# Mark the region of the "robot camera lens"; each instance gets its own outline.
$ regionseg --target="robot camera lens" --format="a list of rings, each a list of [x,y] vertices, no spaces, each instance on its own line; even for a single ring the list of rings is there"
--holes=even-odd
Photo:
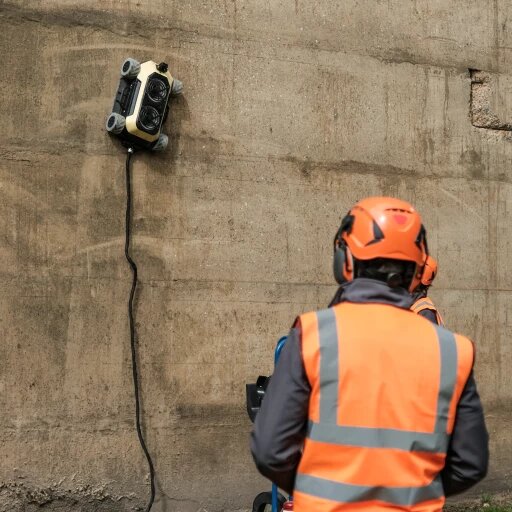
[[[160,114],[154,107],[148,106],[144,106],[140,112],[139,120],[142,126],[146,131],[151,132],[158,129],[160,122],[161,118]]]
[[[159,103],[163,101],[167,98],[168,94],[168,88],[166,84],[162,80],[158,79],[152,79],[149,83],[147,93],[150,99],[155,103]]]

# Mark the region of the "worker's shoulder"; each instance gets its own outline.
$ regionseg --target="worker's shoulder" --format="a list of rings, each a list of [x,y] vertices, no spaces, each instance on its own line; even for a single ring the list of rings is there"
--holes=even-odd
[[[475,345],[473,341],[468,337],[462,334],[450,331],[448,332],[452,332],[458,347],[459,351],[463,350],[469,355],[473,358],[473,356],[475,349]]]
[[[449,343],[455,341],[457,356],[460,361],[467,363],[468,367],[472,367],[474,356],[475,347],[473,341],[468,337],[462,334],[450,330],[447,327],[435,324],[425,319],[421,319],[427,321],[436,331],[438,337],[441,343]]]
[[[432,299],[428,296],[424,296],[417,299],[412,305],[410,309],[417,312],[424,309],[428,309],[432,310],[437,311],[437,309]]]
[[[419,321],[425,322],[425,321],[435,329],[440,337],[446,338],[447,337],[454,337],[458,343],[466,345],[473,345],[473,341],[467,336],[463,334],[457,332],[450,329],[444,325],[439,325],[429,321],[419,315],[414,315]]]
[[[327,308],[316,310],[312,310],[301,314],[297,317],[293,327],[300,327],[304,328],[304,326],[313,324],[317,324],[325,321],[331,318],[335,318],[334,307],[329,307],[331,308]]]

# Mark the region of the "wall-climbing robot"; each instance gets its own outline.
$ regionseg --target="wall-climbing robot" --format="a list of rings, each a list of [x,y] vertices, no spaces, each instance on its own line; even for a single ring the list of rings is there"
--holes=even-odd
[[[182,83],[171,75],[165,62],[158,64],[152,61],[148,61],[141,63],[132,58],[127,58],[123,63],[121,69],[121,76],[112,111],[107,119],[106,128],[109,133],[118,136],[125,146],[129,146],[135,149],[149,149],[155,151],[163,151],[168,145],[168,136],[161,132],[161,128],[167,117],[169,110],[169,97],[181,94],[183,89]]]

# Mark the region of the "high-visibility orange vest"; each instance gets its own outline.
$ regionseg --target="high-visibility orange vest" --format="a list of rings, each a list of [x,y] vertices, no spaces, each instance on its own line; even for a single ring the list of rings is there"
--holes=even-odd
[[[418,314],[422,311],[426,310],[430,310],[434,312],[436,316],[436,318],[438,325],[445,326],[442,318],[436,307],[432,301],[429,297],[424,297],[419,299],[412,305],[410,309],[417,314]]]
[[[308,313],[299,317],[302,334],[302,355],[307,378],[311,387],[308,431],[294,489],[294,511],[299,512],[329,512],[399,510],[429,512],[441,511],[445,500],[440,474],[444,466],[448,444],[453,428],[457,404],[473,366],[473,346],[470,341],[405,310],[390,305],[374,304],[357,304],[345,302],[326,310]]]

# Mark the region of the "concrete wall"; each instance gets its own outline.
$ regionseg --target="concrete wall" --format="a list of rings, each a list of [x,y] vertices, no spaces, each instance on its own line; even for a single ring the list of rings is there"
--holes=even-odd
[[[124,257],[124,151],[105,134],[104,119],[110,109],[122,60],[127,56],[169,61],[173,73],[185,82],[185,95],[174,103],[170,121],[171,149],[159,156],[136,155],[134,163],[134,252],[141,278],[137,310],[145,428],[162,490],[155,511],[243,511],[267,484],[256,476],[248,450],[249,423],[244,408],[244,384],[262,372],[271,372],[272,348],[298,313],[326,304],[335,290],[330,272],[331,240],[341,216],[356,199],[373,194],[390,194],[412,201],[425,217],[431,249],[441,264],[434,295],[450,327],[473,336],[478,346],[477,375],[492,435],[493,459],[487,489],[505,489],[512,473],[511,299],[512,281],[508,255],[512,247],[512,140],[508,74],[512,66],[512,3],[502,0],[344,0],[181,0],[3,0],[0,7],[1,91],[0,158],[0,329],[0,446],[0,511],[36,510],[132,511],[144,505],[148,492],[147,468],[135,435],[126,302],[131,278]]]

